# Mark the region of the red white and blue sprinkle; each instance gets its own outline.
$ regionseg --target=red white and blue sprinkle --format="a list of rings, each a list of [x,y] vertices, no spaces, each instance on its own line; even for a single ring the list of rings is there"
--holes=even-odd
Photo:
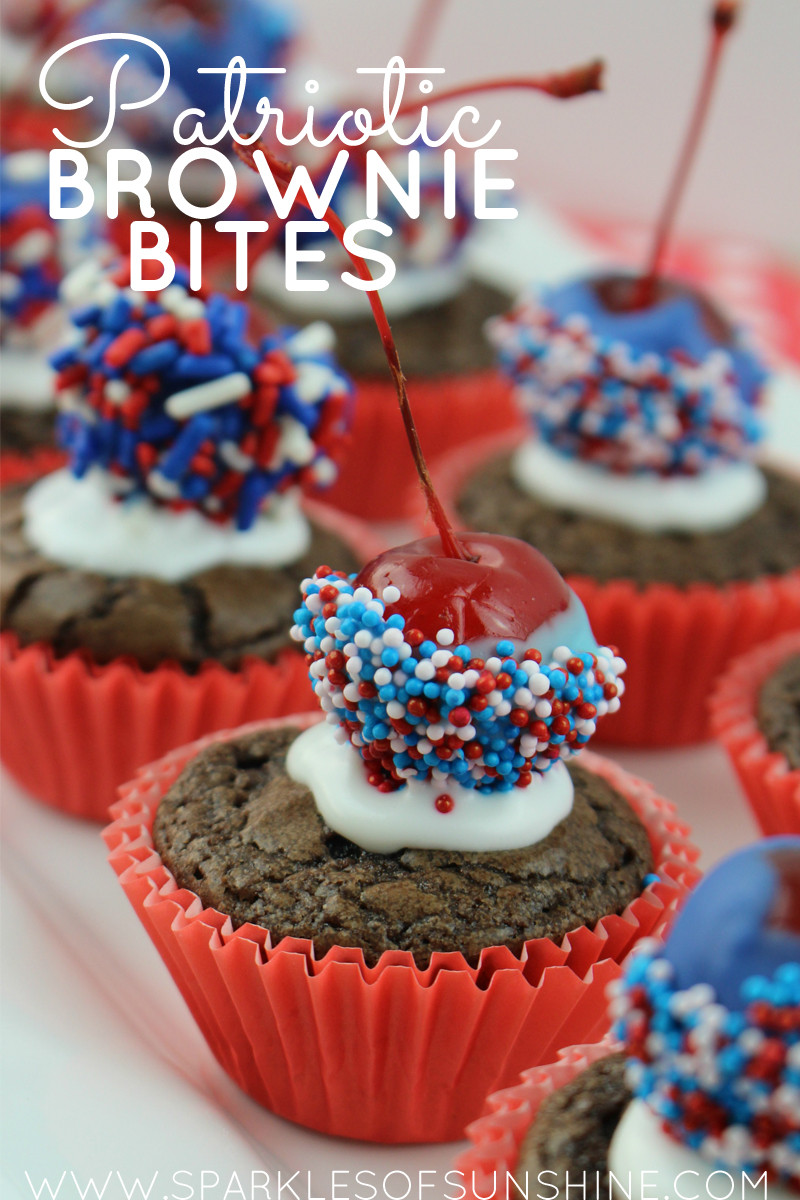
[[[49,215],[49,167],[47,154],[39,151],[25,151],[0,156],[0,316],[3,340],[13,341],[16,334],[23,335],[58,306],[60,284],[65,273],[99,240],[100,222],[95,218],[55,221]]]
[[[736,462],[749,458],[763,433],[757,410],[766,373],[741,331],[733,330],[727,343],[717,342],[706,329],[699,300],[688,292],[646,311],[610,312],[601,304],[590,280],[580,280],[521,298],[511,313],[488,323],[487,332],[499,355],[500,365],[515,384],[519,401],[538,436],[560,453],[620,473],[652,473],[665,476],[698,474],[717,463]]]
[[[291,636],[306,649],[310,680],[328,721],[337,728],[337,736],[357,748],[367,767],[369,781],[382,792],[394,791],[410,779],[452,781],[484,793],[504,792],[530,784],[534,773],[545,773],[558,761],[572,757],[593,736],[598,718],[618,709],[625,663],[610,648],[557,648],[548,664],[537,649],[518,651],[512,641],[498,641],[493,655],[479,659],[468,645],[455,645],[453,631],[444,627],[428,637],[420,630],[406,630],[404,616],[386,611],[403,599],[396,587],[387,587],[380,598],[342,573],[323,567],[301,585],[303,604],[296,612]]]
[[[767,976],[750,976],[741,984],[742,1010],[733,1010],[721,1003],[713,986],[700,982],[681,990],[675,984],[675,968],[654,941],[637,946],[613,1002],[617,1036],[624,1042],[630,1057],[626,1076],[635,1095],[645,1101],[674,1138],[692,1148],[717,1169],[769,1172],[769,1179],[800,1186],[800,962],[786,961]]]
[[[89,264],[67,280],[64,291],[76,306],[71,314],[80,339],[51,358],[58,375],[61,439],[71,455],[72,470],[78,478],[94,467],[114,475],[120,495],[145,494],[174,510],[194,506],[214,521],[233,521],[240,531],[251,528],[268,497],[294,486],[319,486],[332,483],[348,427],[352,405],[352,386],[330,352],[331,330],[318,324],[301,331],[286,329],[266,335],[256,346],[247,339],[247,307],[216,293],[205,298],[188,293],[188,273],[179,268],[172,284],[162,292],[141,293],[130,290],[127,264],[105,274]]]

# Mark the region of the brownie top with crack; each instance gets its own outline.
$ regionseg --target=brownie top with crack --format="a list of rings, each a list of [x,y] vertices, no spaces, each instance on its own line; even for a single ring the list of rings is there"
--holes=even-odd
[[[287,936],[311,939],[319,956],[333,946],[361,947],[370,966],[387,950],[410,950],[423,968],[435,952],[459,951],[474,965],[484,947],[505,945],[518,954],[527,940],[549,937],[559,942],[566,932],[621,911],[638,895],[654,863],[648,835],[626,800],[599,776],[576,764],[569,767],[576,788],[573,810],[543,841],[522,849],[474,852],[410,849],[385,855],[365,851],[326,826],[308,789],[286,774],[286,754],[298,731],[287,726],[212,745],[190,762],[160,803],[154,826],[154,844],[180,885],[198,894],[204,904],[230,916],[235,926],[251,922],[269,929],[274,943]]]
[[[0,528],[0,628],[14,632],[22,646],[45,641],[59,658],[76,650],[87,651],[99,665],[120,657],[131,657],[146,671],[173,660],[191,672],[210,659],[236,670],[249,655],[272,661],[281,650],[294,646],[288,634],[299,599],[299,583],[323,562],[334,562],[340,570],[357,571],[359,564],[353,551],[335,534],[313,525],[311,547],[298,561],[281,568],[224,565],[208,569],[177,583],[139,576],[116,578],[67,567],[42,558],[25,537],[22,508],[24,487],[4,490]]]

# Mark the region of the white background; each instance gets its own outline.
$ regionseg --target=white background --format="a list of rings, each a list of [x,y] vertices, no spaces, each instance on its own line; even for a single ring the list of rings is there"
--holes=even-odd
[[[483,96],[477,102],[482,113],[500,116],[504,122],[496,144],[520,150],[515,174],[520,184],[534,188],[539,196],[578,210],[647,220],[659,207],[688,116],[706,48],[708,0],[450,0],[424,65],[446,66],[448,83],[513,74],[546,72],[602,56],[608,61],[606,94],[563,103],[535,95]],[[800,257],[800,0],[746,0],[743,19],[728,46],[711,118],[681,218],[683,230],[748,234]],[[407,0],[298,0],[307,25],[307,53],[345,74],[360,66],[384,64],[392,54],[401,52],[417,5]]]

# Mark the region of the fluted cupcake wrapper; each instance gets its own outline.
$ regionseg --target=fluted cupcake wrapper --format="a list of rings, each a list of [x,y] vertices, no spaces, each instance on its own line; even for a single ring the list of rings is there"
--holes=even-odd
[[[381,380],[357,380],[354,414],[348,448],[336,483],[326,494],[326,501],[348,512],[368,515],[371,520],[396,520],[405,517],[405,496],[417,478],[398,406],[394,384]],[[424,453],[431,458],[483,436],[491,430],[512,430],[520,427],[520,417],[512,401],[510,384],[499,371],[485,370],[473,374],[430,379],[414,377],[408,381],[416,426]]]
[[[35,449],[29,454],[23,454],[12,452],[3,452],[0,456],[0,488],[27,483],[64,465],[66,458],[64,452],[54,447],[41,446]]]
[[[0,634],[0,692],[4,715],[0,731],[0,757],[5,767],[29,794],[67,814],[104,822],[119,785],[132,777],[138,767],[178,746],[219,729],[307,709],[315,703],[302,652],[288,647],[271,663],[252,657],[237,671],[209,661],[192,675],[176,663],[165,663],[147,672],[125,657],[100,666],[80,651],[56,659],[49,645],[38,643],[21,649],[14,633]],[[316,524],[336,532],[364,561],[382,551],[383,543],[362,523],[312,501],[305,508]]]
[[[472,1145],[454,1162],[454,1177],[466,1190],[466,1200],[481,1197],[515,1195],[513,1186],[506,1192],[507,1177],[515,1178],[522,1144],[542,1104],[551,1094],[572,1081],[592,1064],[615,1050],[616,1045],[609,1035],[600,1042],[589,1045],[574,1045],[560,1051],[557,1062],[523,1071],[516,1085],[493,1093],[486,1100],[486,1113],[465,1130]]]
[[[662,933],[697,877],[697,852],[671,806],[644,783],[607,761],[585,752],[581,760],[626,797],[649,831],[659,877],[622,913],[567,934],[560,946],[547,938],[530,941],[519,958],[504,946],[485,949],[475,968],[459,953],[435,954],[426,970],[418,968],[410,952],[385,952],[373,968],[366,965],[360,949],[334,947],[318,959],[308,940],[285,938],[273,947],[268,930],[248,924],[234,930],[227,916],[206,908],[192,891],[180,889],[153,846],[151,829],[158,804],[187,761],[214,737],[175,752],[147,768],[121,790],[113,822],[104,832],[113,868],[221,1065],[250,1096],[281,1116],[327,1134],[389,1143],[446,1141],[460,1136],[466,1124],[480,1113],[486,1093],[513,1082],[521,1068],[552,1059],[563,1045],[601,1038],[608,1028],[605,987],[620,974],[620,963],[639,938]],[[318,713],[281,722],[305,726],[320,718]]]
[[[763,684],[789,657],[800,653],[800,630],[783,635],[735,659],[718,683],[710,702],[710,717],[713,734],[725,748],[764,835],[800,834],[800,769],[791,769],[784,755],[771,751],[757,721],[758,697]]]
[[[701,583],[683,587],[657,582],[641,587],[623,579],[602,583],[584,576],[567,576],[567,581],[583,601],[598,644],[616,646],[628,665],[624,678],[626,690],[619,711],[599,721],[595,739],[598,744],[649,747],[665,747],[696,743],[711,737],[707,703],[714,684],[733,656],[786,631],[800,628],[800,570],[717,586]],[[455,501],[470,475],[491,458],[513,448],[520,440],[501,435],[475,442],[435,461],[430,468],[443,504],[459,526]],[[406,514],[422,528],[426,525],[423,499],[412,488],[406,494]]]

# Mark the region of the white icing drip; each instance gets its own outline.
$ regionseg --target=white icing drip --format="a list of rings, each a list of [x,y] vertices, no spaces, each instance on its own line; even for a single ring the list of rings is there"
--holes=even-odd
[[[339,274],[326,269],[325,262],[301,264],[297,274],[300,279],[326,279],[330,285],[326,291],[287,291],[285,280],[285,263],[283,255],[266,254],[254,265],[252,274],[254,287],[263,294],[278,301],[289,311],[301,318],[321,317],[327,319],[350,320],[369,317],[370,310],[367,295],[342,282]],[[395,279],[380,290],[380,297],[390,317],[397,317],[442,303],[456,295],[465,284],[466,276],[461,259],[439,265],[427,267],[409,267],[399,263]],[[386,239],[386,253],[392,252],[392,239]],[[348,259],[343,269],[351,269]],[[329,252],[326,244],[320,248]]]
[[[752,463],[734,463],[715,466],[695,476],[665,478],[651,475],[618,475],[598,466],[562,455],[543,442],[528,440],[517,449],[512,460],[512,474],[521,488],[555,506],[612,520],[626,526],[655,533],[671,531],[714,532],[735,526],[758,509],[766,498],[766,481],[761,471]]]
[[[34,411],[44,411],[55,406],[55,373],[46,360],[34,347],[26,350],[15,347],[3,346],[0,356],[0,399],[4,407]]]
[[[763,1188],[743,1191],[740,1168],[726,1167],[721,1175],[718,1170],[709,1192],[704,1186],[715,1172],[714,1164],[665,1133],[658,1118],[643,1100],[636,1099],[628,1105],[613,1136],[608,1152],[608,1165],[619,1184],[612,1183],[612,1195],[617,1200],[665,1200],[669,1197],[724,1195],[728,1184],[725,1172],[735,1180],[735,1194],[765,1195]],[[783,1185],[770,1183],[768,1190],[770,1200],[788,1200],[797,1195]],[[677,1177],[688,1171],[681,1181]],[[758,1175],[753,1177],[753,1188]],[[629,1175],[633,1188],[629,1188]]]
[[[558,762],[544,775],[535,773],[529,786],[486,795],[463,787],[451,779],[428,782],[411,780],[395,792],[382,793],[368,783],[364,762],[349,742],[339,743],[332,725],[321,722],[302,733],[290,747],[286,765],[290,777],[310,788],[322,818],[334,831],[370,852],[388,854],[407,848],[441,849],[457,851],[501,850],[520,848],[541,841],[572,810],[573,784],[564,763]],[[435,808],[435,799],[445,793],[455,802],[451,811],[442,814]]]
[[[276,495],[249,531],[238,531],[230,524],[223,525],[212,522],[195,509],[178,512],[159,505],[146,495],[116,501],[113,478],[97,467],[78,480],[65,468],[41,479],[28,492],[25,501],[25,535],[45,558],[71,567],[114,576],[144,575],[174,582],[222,564],[279,567],[296,560],[310,547],[310,527],[293,494]]]

